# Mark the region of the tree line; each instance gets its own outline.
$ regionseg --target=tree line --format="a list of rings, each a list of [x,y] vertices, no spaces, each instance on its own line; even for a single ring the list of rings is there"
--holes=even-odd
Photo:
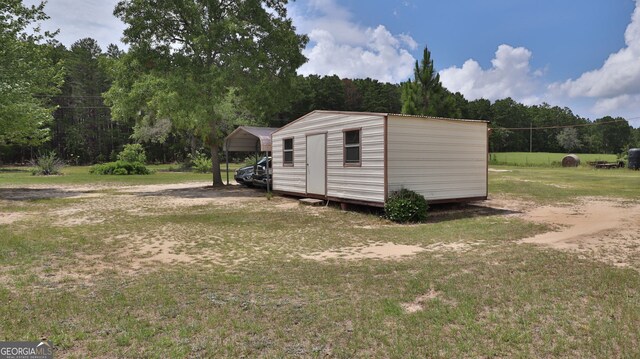
[[[296,34],[282,1],[272,1],[263,6],[258,2],[237,2],[222,0],[207,3],[197,0],[162,3],[162,7],[149,0],[120,2],[113,13],[127,24],[123,40],[130,46],[126,52],[111,44],[104,50],[91,38],[80,39],[67,48],[55,40],[55,34],[26,31],[28,27],[47,18],[42,4],[28,8],[17,0],[9,0],[1,5],[0,59],[3,64],[0,81],[0,160],[5,163],[26,161],[42,151],[53,150],[68,163],[87,164],[113,160],[125,144],[135,142],[144,144],[149,160],[160,162],[183,161],[190,152],[207,151],[214,162],[219,161],[222,139],[238,125],[245,124],[279,127],[313,110],[361,111],[490,120],[490,151],[515,151],[620,153],[631,147],[640,147],[640,129],[633,129],[624,118],[603,117],[594,121],[576,115],[569,109],[546,104],[526,106],[510,98],[493,101],[483,99],[468,101],[461,93],[452,93],[442,85],[428,48],[415,66],[413,78],[399,84],[385,83],[372,79],[352,79],[335,76],[296,75],[296,70],[305,60],[301,52],[307,41],[306,36]],[[255,26],[231,26],[239,23],[250,23]]]

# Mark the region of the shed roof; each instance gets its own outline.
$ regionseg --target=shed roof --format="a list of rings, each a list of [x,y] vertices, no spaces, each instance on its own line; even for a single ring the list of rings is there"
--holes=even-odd
[[[277,128],[244,126],[240,126],[225,138],[224,145],[225,151],[250,152],[257,151],[272,151],[271,134],[277,130]]]
[[[310,112],[295,120],[276,130],[277,131],[284,128],[309,116],[316,113],[342,114],[349,115],[365,115],[382,116],[386,117],[390,116],[403,117],[420,118],[436,120],[450,121],[471,122],[476,122],[487,123],[491,122],[487,120],[465,119],[459,119],[439,117],[420,115],[414,115],[400,114],[390,113],[368,112],[346,111],[319,110],[313,110],[315,111]]]

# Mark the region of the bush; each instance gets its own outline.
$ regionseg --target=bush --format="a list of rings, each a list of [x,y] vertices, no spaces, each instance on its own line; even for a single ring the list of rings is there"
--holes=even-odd
[[[89,172],[92,174],[103,175],[135,175],[133,174],[144,175],[151,174],[151,172],[143,163],[137,162],[133,162],[123,161],[119,160],[119,161],[105,163],[92,166]]]
[[[131,163],[138,163],[145,164],[147,160],[145,152],[143,147],[139,144],[126,144],[123,149],[117,156],[118,161],[123,161]]]
[[[144,175],[151,174],[150,170],[146,168],[145,164],[146,160],[146,155],[143,147],[139,144],[127,144],[121,152],[117,155],[118,161],[94,165],[90,169],[90,174],[107,175]]]
[[[203,173],[208,173],[212,171],[212,163],[210,158],[204,153],[196,152],[195,157],[190,154],[188,156],[190,160],[191,167],[194,172]]]
[[[425,220],[427,216],[428,204],[425,198],[421,195],[413,191],[404,188],[392,193],[385,204],[385,216],[389,219],[395,222],[405,223],[406,222],[420,222]]]
[[[39,155],[36,159],[31,161],[30,165],[34,167],[31,170],[32,175],[56,175],[62,173],[60,172],[64,165],[64,161],[58,158],[55,152],[51,150],[51,152]]]

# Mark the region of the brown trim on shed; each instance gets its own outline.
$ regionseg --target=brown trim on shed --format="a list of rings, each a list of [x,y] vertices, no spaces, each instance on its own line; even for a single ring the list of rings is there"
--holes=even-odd
[[[487,147],[485,159],[486,163],[486,170],[485,174],[486,182],[486,197],[488,197],[489,183],[488,175],[489,161],[490,152],[489,151],[489,132],[488,123],[487,125],[487,129],[486,134],[487,132],[486,141],[486,145]]]
[[[384,135],[383,133],[384,148],[383,152],[384,180],[383,179],[384,187],[384,203],[388,198],[388,115],[384,117],[383,124],[383,129]]]

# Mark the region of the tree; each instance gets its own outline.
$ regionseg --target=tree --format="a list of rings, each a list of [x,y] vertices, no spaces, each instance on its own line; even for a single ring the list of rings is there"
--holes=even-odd
[[[632,130],[630,146],[628,147],[633,148],[640,148],[640,127]]]
[[[527,107],[517,102],[510,98],[498,100],[493,103],[491,107],[491,112],[492,116],[491,123],[492,128],[501,128],[505,129],[512,128],[520,128],[529,127],[531,124],[527,114]],[[528,151],[530,143],[529,138],[529,133],[524,131],[509,131],[506,136],[498,136],[499,132],[495,131],[495,137],[493,134],[490,139],[491,143],[491,148],[495,151]],[[503,142],[506,138],[510,139],[506,142]]]
[[[36,145],[48,140],[49,130],[45,127],[52,119],[53,108],[48,99],[57,92],[63,80],[62,66],[51,61],[50,54],[53,48],[52,43],[55,33],[41,32],[37,23],[48,18],[43,10],[44,2],[36,6],[27,7],[19,0],[5,0],[0,3],[0,81],[0,144],[23,144]]]
[[[406,114],[415,115],[419,114],[418,104],[419,102],[419,95],[417,86],[410,80],[401,84],[401,96],[402,108],[401,110],[402,114]]]
[[[61,96],[55,98],[56,103],[60,105],[60,110],[56,112],[52,143],[63,156],[78,163],[86,163],[103,162],[109,160],[111,153],[115,154],[121,145],[127,141],[129,135],[127,131],[122,135],[111,119],[110,111],[104,104],[101,94],[109,89],[110,83],[107,70],[104,65],[106,55],[102,51],[97,42],[91,38],[84,38],[73,43],[68,51],[64,51],[64,57],[66,74]],[[112,52],[116,48],[112,46]]]
[[[414,79],[401,84],[402,114],[423,115],[446,117],[460,117],[462,113],[458,105],[458,100],[455,95],[442,86],[439,75],[435,69],[431,54],[427,47],[424,48],[422,61],[416,61],[414,71]]]
[[[595,133],[601,144],[601,151],[605,153],[613,153],[617,154],[624,151],[632,138],[631,133],[632,128],[625,119],[619,117],[615,118],[608,116],[595,120],[595,123],[599,124],[599,126],[594,126]]]
[[[355,84],[353,80],[344,78],[346,79],[342,79],[344,90],[345,110],[352,111],[363,111],[363,95]]]
[[[566,150],[567,152],[571,152],[572,150],[580,148],[582,144],[579,138],[576,128],[571,127],[569,128],[564,128],[556,137],[557,140],[560,146]]]
[[[464,115],[466,118],[473,119],[490,120],[492,119],[491,104],[490,100],[484,99],[478,99],[467,103],[466,112]]]
[[[433,61],[431,58],[431,54],[427,47],[425,46],[421,63],[416,60],[414,71],[414,76],[415,78],[414,83],[418,90],[419,98],[419,102],[418,107],[420,114],[427,115],[433,107],[431,100],[435,93],[441,90],[441,85],[439,75],[435,70]]]
[[[200,136],[210,149],[212,160],[213,186],[223,185],[220,171],[219,148],[225,133],[230,131],[234,121],[250,112],[254,117],[265,117],[287,104],[287,89],[296,70],[306,60],[301,52],[307,41],[306,36],[297,35],[286,11],[287,0],[177,0],[173,1],[130,0],[117,3],[114,14],[126,24],[123,41],[130,45],[130,49],[117,66],[117,78],[105,97],[111,105],[113,117],[124,121],[129,118],[139,120],[169,119],[176,128],[190,131]]]

